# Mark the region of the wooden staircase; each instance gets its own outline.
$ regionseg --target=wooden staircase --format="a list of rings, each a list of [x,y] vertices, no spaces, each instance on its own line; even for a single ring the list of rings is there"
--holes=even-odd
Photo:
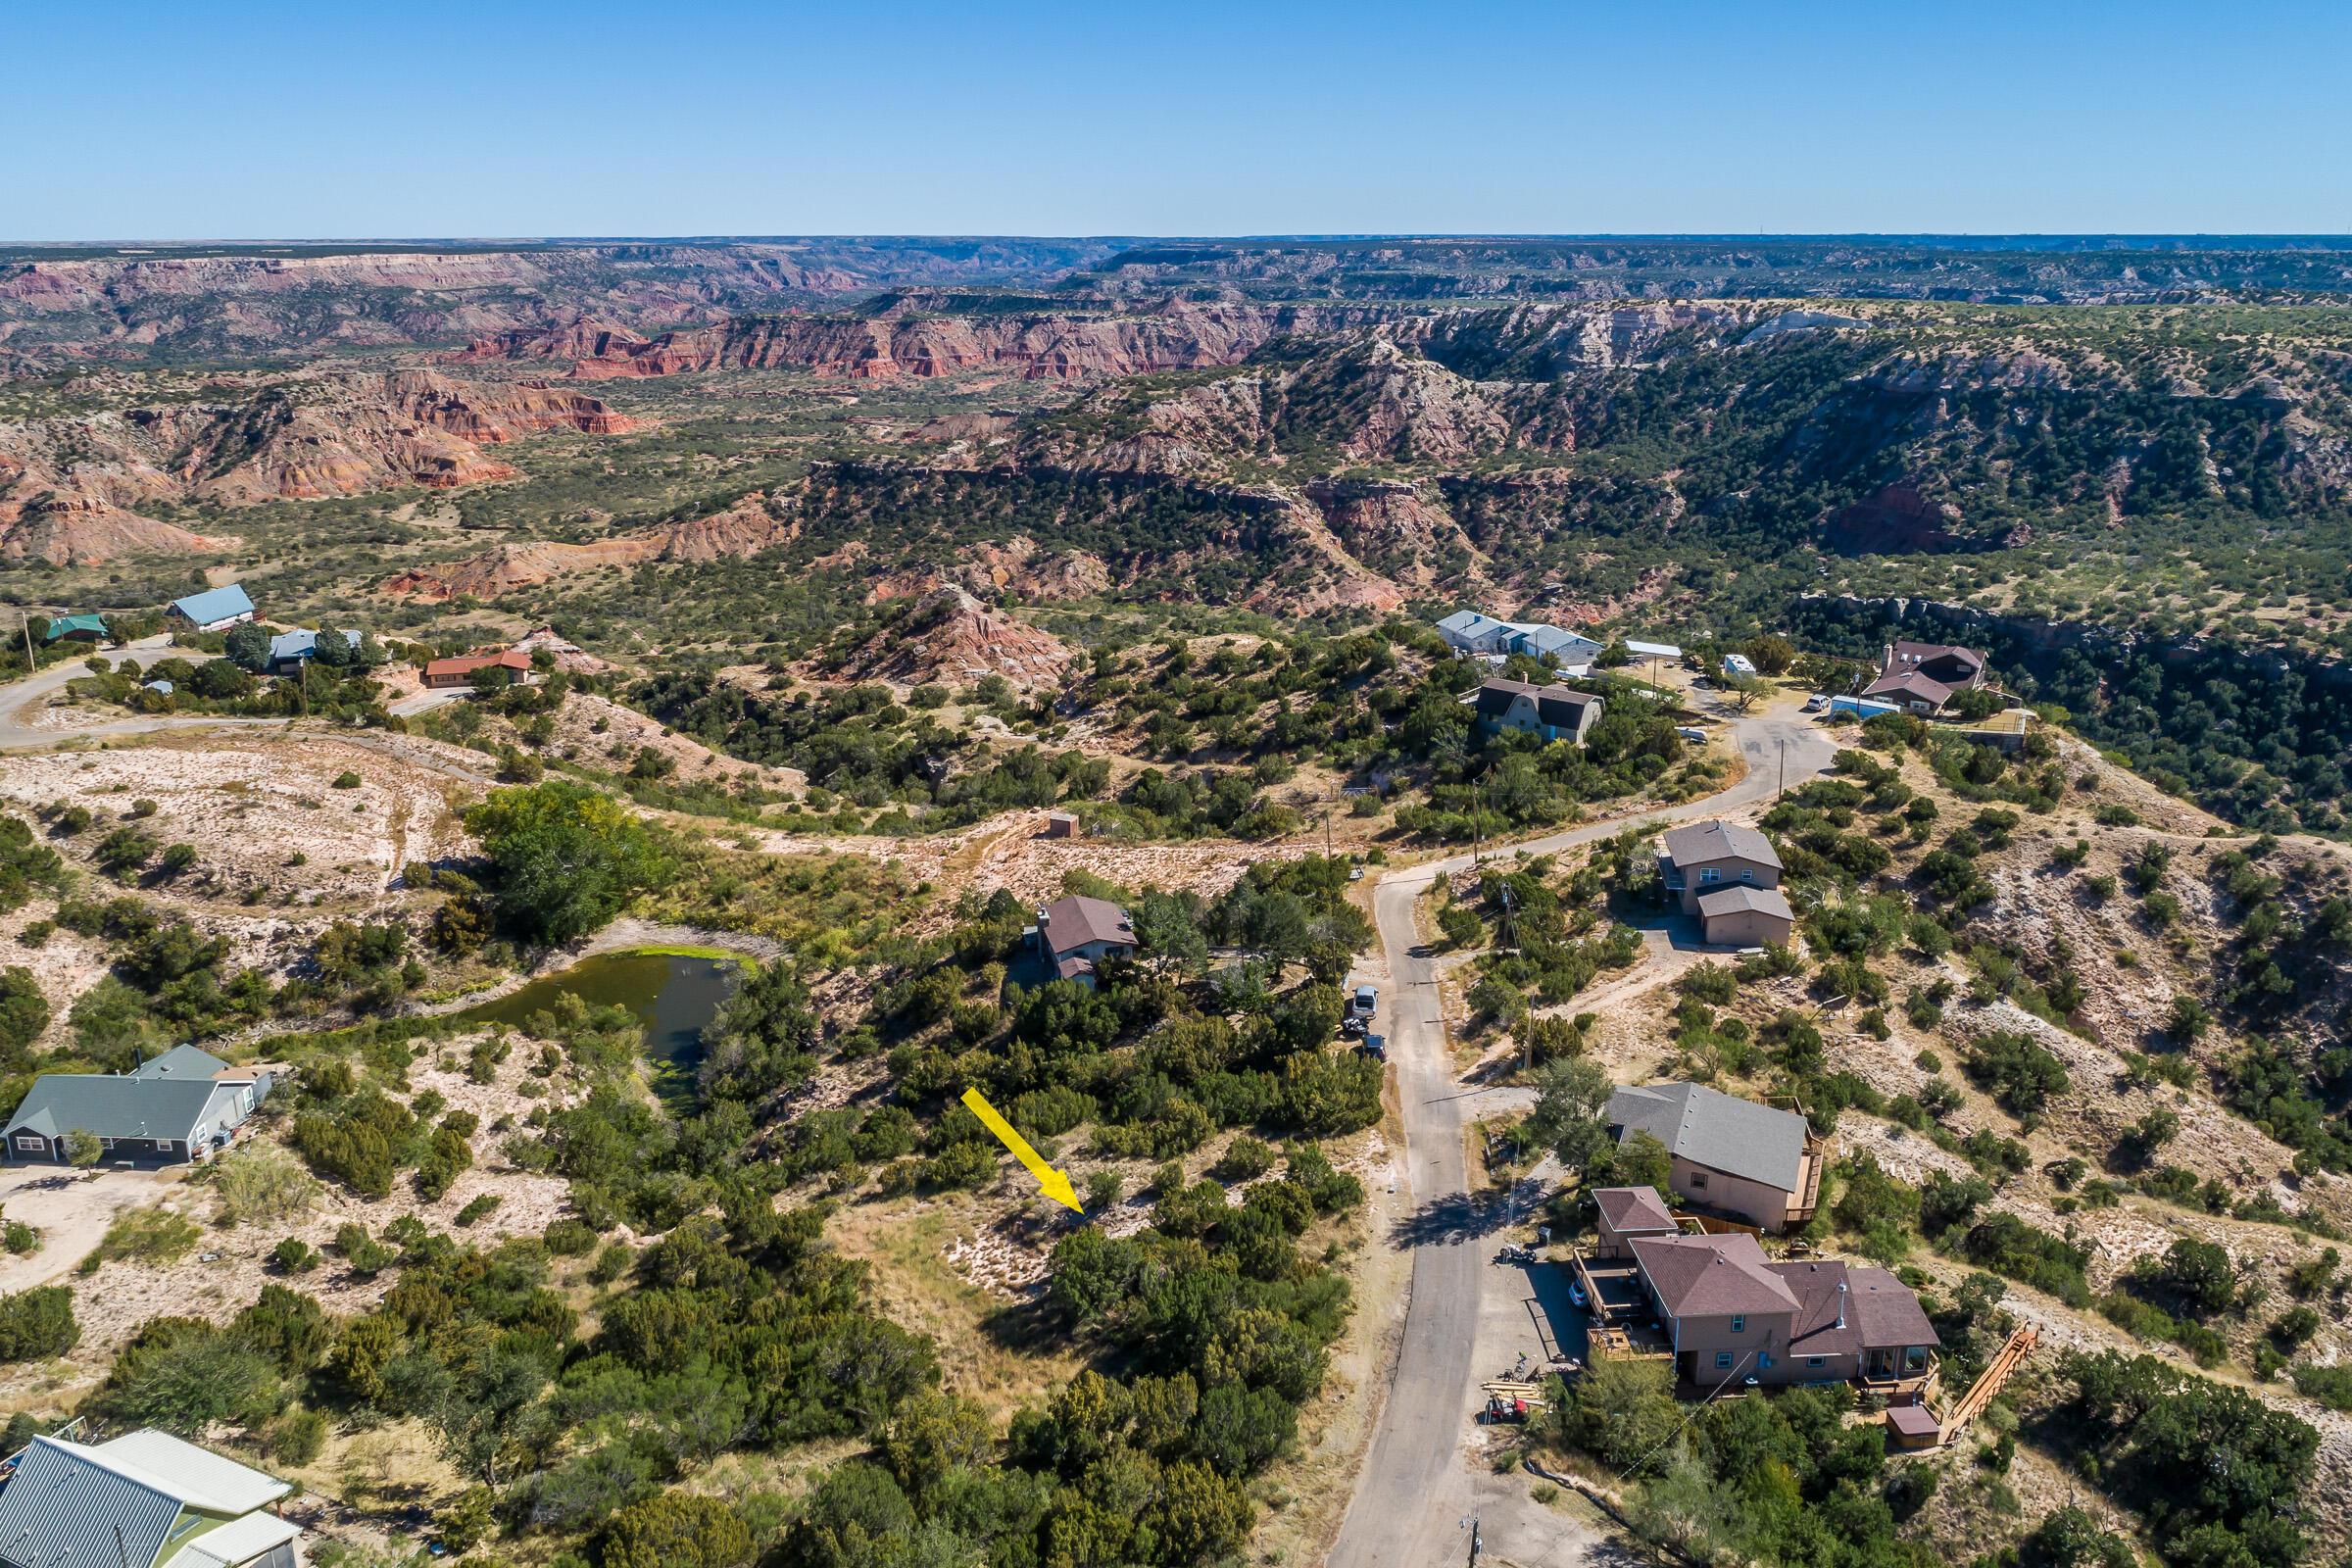
[[[2038,1338],[2037,1331],[2030,1324],[2014,1331],[1984,1370],[1954,1406],[1941,1423],[1940,1441],[1947,1445],[1956,1441],[1965,1428],[1980,1415],[2034,1348]]]

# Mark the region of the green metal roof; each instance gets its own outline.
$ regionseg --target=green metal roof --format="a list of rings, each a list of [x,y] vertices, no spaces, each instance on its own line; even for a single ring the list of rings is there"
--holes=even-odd
[[[77,632],[93,632],[103,637],[108,633],[103,617],[94,613],[74,613],[51,619],[43,641],[55,641]]]

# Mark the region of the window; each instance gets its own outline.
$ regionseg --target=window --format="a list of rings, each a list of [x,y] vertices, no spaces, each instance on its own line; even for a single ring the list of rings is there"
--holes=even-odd
[[[1745,1324],[1744,1315],[1734,1315],[1731,1321],[1731,1332],[1735,1334],[1744,1333]]]
[[[1928,1364],[1929,1352],[1926,1347],[1910,1347],[1905,1349],[1904,1355],[1906,1368],[1911,1371],[1924,1371]]]
[[[1707,1185],[1707,1174],[1703,1171],[1693,1171],[1690,1174],[1690,1185],[1696,1189],[1705,1189]]]
[[[1809,1368],[1822,1368],[1826,1362],[1826,1357],[1818,1355],[1813,1355],[1806,1358],[1806,1363]]]
[[[1752,883],[1755,875],[1754,870],[1748,867],[1742,867],[1740,873],[1739,880],[1743,883]]]
[[[1731,1351],[1718,1351],[1715,1356],[1715,1365],[1718,1369],[1727,1370],[1732,1368],[1734,1361],[1734,1357]]]
[[[1719,866],[1707,866],[1700,869],[1700,880],[1702,884],[1713,884],[1722,880],[1722,872]]]
[[[21,1150],[31,1151],[43,1151],[46,1147],[46,1141],[38,1135],[19,1135],[16,1146]]]

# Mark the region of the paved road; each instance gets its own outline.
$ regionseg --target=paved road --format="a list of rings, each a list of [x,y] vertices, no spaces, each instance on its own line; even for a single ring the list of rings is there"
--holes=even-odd
[[[142,714],[78,726],[44,727],[28,721],[74,679],[89,674],[80,659],[49,667],[22,681],[0,689],[0,752],[46,749],[72,740],[119,738],[172,730],[293,724],[291,718],[221,715]],[[169,634],[104,650],[114,660],[135,655],[146,664],[161,657],[178,657],[197,663],[220,656],[172,646]],[[408,717],[472,695],[472,687],[435,689],[413,694],[387,705],[387,711]]]
[[[1449,1058],[1434,961],[1419,943],[1413,920],[1414,903],[1436,878],[1470,867],[1466,854],[1402,869],[1384,879],[1375,892],[1375,920],[1392,978],[1386,1028],[1405,1125],[1407,1176],[1414,1212],[1392,1243],[1413,1250],[1410,1296],[1391,1385],[1342,1532],[1328,1561],[1335,1568],[1422,1568],[1461,1560],[1466,1550],[1460,1518],[1481,1510],[1488,1553],[1506,1562],[1563,1561],[1562,1516],[1528,1503],[1518,1488],[1501,1496],[1464,1462],[1462,1448],[1478,1397],[1474,1355],[1488,1277],[1491,1237],[1467,1191],[1464,1137],[1481,1100],[1458,1080]],[[1732,731],[1748,763],[1747,776],[1723,793],[1660,809],[1655,818],[1684,819],[1727,813],[1771,798],[1783,779],[1793,786],[1827,769],[1836,748],[1812,723],[1783,713],[1738,719]],[[1626,824],[1621,820],[1584,826],[1505,848],[1547,854],[1610,837]]]
[[[0,752],[44,749],[81,738],[116,738],[172,729],[285,724],[287,719],[201,715],[137,715],[81,726],[43,727],[28,722],[28,717],[61,692],[70,681],[90,674],[80,658],[48,668],[0,690]],[[170,635],[165,634],[103,650],[105,656],[119,662],[124,656],[136,656],[146,664],[161,657],[176,657],[198,663],[219,656],[172,646]]]

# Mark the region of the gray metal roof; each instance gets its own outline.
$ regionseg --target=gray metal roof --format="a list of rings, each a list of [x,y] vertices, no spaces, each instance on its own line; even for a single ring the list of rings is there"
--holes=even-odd
[[[35,1438],[22,1456],[16,1472],[0,1494],[0,1559],[22,1568],[150,1568],[183,1508],[183,1501],[160,1481],[81,1446],[48,1438]]]
[[[1673,1083],[1639,1087],[1619,1087],[1612,1095],[1605,1111],[1606,1125],[1618,1130],[1621,1144],[1638,1132],[1648,1132],[1676,1155],[1705,1167],[1793,1193],[1798,1188],[1808,1124],[1799,1115],[1723,1094],[1699,1084]]]
[[[183,1044],[144,1061],[134,1068],[130,1076],[141,1078],[211,1079],[231,1070],[227,1062],[194,1046]]]
[[[21,1127],[53,1138],[78,1128],[104,1138],[189,1140],[217,1087],[210,1078],[175,1079],[103,1075],[47,1074],[38,1078],[7,1125],[11,1136]]]
[[[1667,857],[1678,866],[1685,867],[1735,858],[1779,868],[1784,865],[1768,839],[1759,830],[1740,823],[1713,820],[1673,828],[1662,836]]]

